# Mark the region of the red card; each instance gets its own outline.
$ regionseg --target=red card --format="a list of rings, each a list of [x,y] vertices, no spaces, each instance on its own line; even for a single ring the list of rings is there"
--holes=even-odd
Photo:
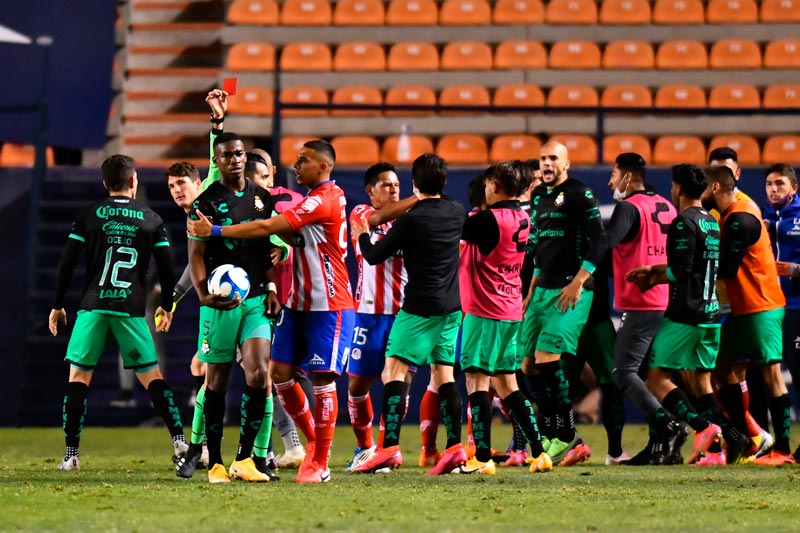
[[[223,83],[222,90],[226,92],[231,96],[236,94],[238,78],[224,78]]]

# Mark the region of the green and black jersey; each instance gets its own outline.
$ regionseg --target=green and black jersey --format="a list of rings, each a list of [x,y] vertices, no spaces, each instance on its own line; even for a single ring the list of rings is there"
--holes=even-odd
[[[160,216],[143,204],[126,196],[111,196],[80,211],[74,220],[58,272],[53,308],[60,309],[80,250],[85,244],[86,252],[86,286],[80,309],[124,316],[144,316],[146,296],[146,275],[151,255],[155,255],[161,286],[170,287],[174,285],[173,262],[166,228]],[[172,291],[162,291],[162,307],[170,311],[172,304]]]
[[[691,207],[677,215],[670,225],[667,241],[667,276],[670,280],[669,302],[664,316],[675,322],[696,326],[701,325],[714,325],[720,322],[719,307],[715,286],[720,254],[720,231],[717,221],[705,210],[699,207]]]
[[[196,211],[200,211],[212,220],[213,224],[225,226],[270,218],[274,210],[273,200],[269,192],[249,180],[244,180],[245,186],[243,191],[235,193],[223,185],[218,181],[210,184],[206,190],[194,201],[189,217],[197,221]],[[220,238],[200,238],[189,235],[189,239],[205,241],[204,260],[208,276],[217,267],[223,264],[232,264],[244,269],[249,276],[251,287],[248,298],[264,295],[266,291],[265,272],[272,266],[270,252],[274,246],[268,238],[250,239]]]
[[[592,274],[607,250],[607,238],[602,222],[597,201],[591,189],[576,180],[569,178],[557,186],[549,189],[544,183],[533,190],[531,196],[531,221],[532,227],[526,252],[534,256],[535,273],[538,277],[538,288],[559,289],[569,284],[582,267]],[[584,286],[588,289],[593,289],[593,280],[589,279]]]

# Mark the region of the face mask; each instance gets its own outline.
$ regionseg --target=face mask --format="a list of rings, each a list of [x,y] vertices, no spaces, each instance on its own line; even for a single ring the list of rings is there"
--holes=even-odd
[[[776,210],[781,210],[788,206],[791,202],[793,198],[793,194],[789,194],[779,201],[775,203],[769,202],[772,207]]]
[[[622,188],[622,190],[618,189],[620,188],[615,188],[613,192],[613,199],[616,201],[621,201],[625,199],[626,198],[626,194],[625,192],[627,188],[627,184],[626,186]]]

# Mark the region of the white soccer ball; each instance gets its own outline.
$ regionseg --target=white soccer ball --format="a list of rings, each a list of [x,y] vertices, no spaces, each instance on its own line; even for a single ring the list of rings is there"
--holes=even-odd
[[[242,300],[246,298],[250,289],[250,281],[248,276],[244,269],[231,264],[224,264],[216,268],[211,274],[208,279],[208,293],[222,296],[225,301],[231,300],[237,296]]]

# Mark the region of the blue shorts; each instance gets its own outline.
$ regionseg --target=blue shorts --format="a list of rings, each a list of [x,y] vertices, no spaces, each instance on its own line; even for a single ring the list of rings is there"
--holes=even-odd
[[[289,365],[307,372],[333,372],[341,374],[346,364],[350,352],[352,335],[356,316],[352,309],[337,311],[312,311],[306,312],[289,309],[284,307],[278,317],[272,347],[272,360]]]
[[[379,315],[356,313],[355,318],[355,325],[351,352],[347,365],[347,374],[362,377],[380,377],[385,361],[385,353],[390,331],[395,319],[395,315]]]

